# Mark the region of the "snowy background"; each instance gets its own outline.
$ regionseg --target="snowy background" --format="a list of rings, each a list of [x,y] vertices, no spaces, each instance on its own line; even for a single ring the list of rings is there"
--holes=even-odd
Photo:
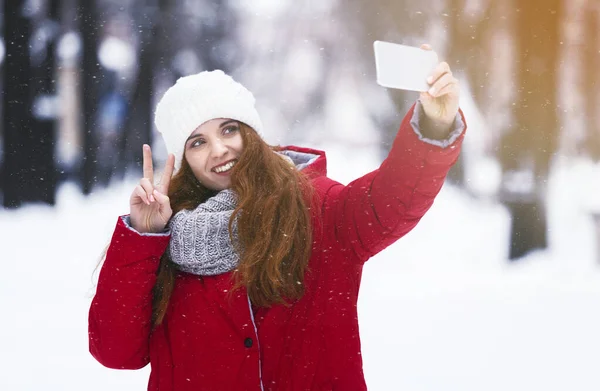
[[[412,232],[368,262],[364,269],[359,308],[365,375],[370,390],[447,391],[600,390],[600,232],[593,216],[600,213],[600,166],[564,147],[554,155],[546,185],[549,248],[531,253],[515,262],[508,262],[510,214],[497,198],[502,173],[498,163],[489,153],[503,109],[511,92],[498,91],[492,108],[479,109],[471,98],[472,93],[465,81],[461,104],[470,127],[463,150],[465,177],[464,188],[447,183],[430,211]],[[68,181],[60,186],[55,207],[31,204],[16,210],[0,209],[0,245],[3,250],[0,278],[0,305],[4,312],[0,324],[0,391],[146,390],[149,370],[119,371],[104,368],[88,354],[87,315],[94,289],[96,268],[119,215],[128,213],[128,199],[140,173],[133,170],[123,181],[114,179],[107,188],[97,188],[88,196],[83,196],[78,184]],[[371,57],[359,63],[352,36],[343,32],[360,26],[345,23],[340,9],[351,15],[354,8],[343,9],[337,1],[309,2],[290,13],[285,1],[263,0],[250,3],[230,1],[240,14],[238,36],[241,55],[245,59],[233,73],[257,94],[259,110],[265,119],[267,141],[276,144],[296,143],[328,151],[329,175],[343,184],[377,167],[381,161],[382,125],[373,119],[379,114],[395,111],[389,97],[374,82]],[[580,99],[573,88],[578,75],[574,68],[578,41],[576,17],[565,35],[565,58],[561,72],[562,109],[563,144],[585,124]],[[137,59],[132,46],[113,36],[102,45],[101,60],[107,68],[132,67]],[[58,154],[63,161],[77,161],[77,136],[63,117],[65,133],[58,141]],[[443,50],[445,32],[434,22],[427,31],[412,36],[413,43],[430,42]],[[187,73],[199,70],[203,65],[188,51],[177,56],[177,62]],[[510,70],[501,66],[489,76],[493,84],[511,88]],[[78,40],[69,32],[62,41],[63,56],[76,57]],[[506,44],[499,40],[496,55],[505,61]],[[440,11],[443,0],[431,0],[430,14]],[[413,23],[419,24],[425,12],[413,12]],[[485,121],[481,111],[501,113]],[[261,78],[265,68],[274,71],[270,79]],[[155,145],[160,166],[160,139]],[[579,0],[568,4],[593,3]],[[306,117],[318,108],[318,115]],[[390,125],[397,128],[399,117]],[[487,1],[467,1],[470,5]]]

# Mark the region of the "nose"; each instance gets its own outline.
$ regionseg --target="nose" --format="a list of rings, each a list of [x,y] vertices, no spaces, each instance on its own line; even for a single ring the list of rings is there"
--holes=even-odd
[[[220,158],[224,156],[227,153],[228,149],[224,142],[219,138],[216,138],[212,144],[211,151],[211,156],[214,158]]]

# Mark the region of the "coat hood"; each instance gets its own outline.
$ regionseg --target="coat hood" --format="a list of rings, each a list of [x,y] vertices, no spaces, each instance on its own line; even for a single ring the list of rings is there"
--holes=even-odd
[[[327,167],[326,156],[324,151],[301,147],[293,146],[286,146],[277,152],[290,159],[297,169],[303,171],[311,177],[327,176]]]

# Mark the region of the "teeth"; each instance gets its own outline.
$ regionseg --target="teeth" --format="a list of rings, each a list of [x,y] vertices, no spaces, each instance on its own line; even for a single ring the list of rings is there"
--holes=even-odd
[[[220,173],[225,172],[231,169],[235,164],[235,162],[233,161],[221,166],[214,169],[215,172]]]

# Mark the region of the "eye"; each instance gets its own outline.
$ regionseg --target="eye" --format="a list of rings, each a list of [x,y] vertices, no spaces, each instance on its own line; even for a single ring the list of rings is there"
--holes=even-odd
[[[198,138],[189,143],[189,148],[193,148],[198,147],[206,143],[205,142],[203,139],[199,138]]]
[[[239,127],[236,125],[230,125],[232,126],[228,126],[224,128],[223,129],[223,134],[230,134],[235,132],[239,130]]]

